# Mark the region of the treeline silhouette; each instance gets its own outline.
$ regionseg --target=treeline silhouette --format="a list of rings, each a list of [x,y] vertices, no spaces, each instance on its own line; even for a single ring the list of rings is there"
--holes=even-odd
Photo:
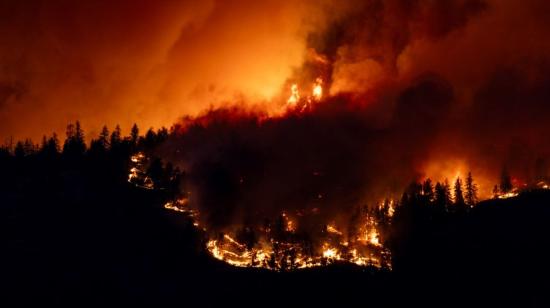
[[[154,157],[154,149],[172,134],[168,129],[149,130],[143,135],[135,124],[129,136],[122,136],[119,126],[111,131],[106,127],[88,143],[80,122],[68,125],[64,142],[54,134],[36,144],[29,140],[4,145],[0,150],[0,223],[4,240],[0,256],[2,288],[1,302],[9,302],[5,307],[50,303],[78,306],[111,303],[160,305],[175,304],[208,306],[231,303],[255,305],[268,299],[274,304],[325,305],[327,297],[341,305],[361,303],[383,306],[408,306],[414,304],[441,306],[526,306],[543,307],[548,304],[549,244],[550,194],[546,191],[534,191],[511,199],[478,201],[475,180],[471,174],[452,183],[434,183],[430,180],[411,184],[402,195],[391,222],[386,220],[389,203],[368,215],[374,215],[384,229],[385,241],[392,251],[393,272],[343,265],[293,272],[277,273],[254,269],[236,269],[213,259],[204,252],[205,237],[186,217],[164,210],[161,205],[175,196],[184,173]],[[128,183],[130,156],[140,150],[151,158],[146,172],[160,189],[145,190]],[[504,171],[498,191],[511,190],[510,176]]]
[[[0,150],[0,222],[3,238],[0,256],[1,287],[0,306],[7,307],[31,304],[65,302],[80,306],[84,303],[101,303],[107,300],[140,302],[168,292],[170,300],[179,295],[170,285],[181,285],[182,276],[194,273],[190,267],[210,268],[199,264],[211,262],[201,252],[202,238],[189,221],[163,209],[162,204],[173,196],[180,179],[180,170],[154,157],[152,151],[160,143],[164,141],[169,133],[168,129],[148,130],[142,136],[135,124],[129,136],[123,136],[118,125],[111,133],[106,127],[89,142],[79,122],[67,125],[66,138],[61,142],[56,134],[44,138],[40,145],[28,140],[4,145]],[[151,157],[146,171],[155,183],[165,187],[161,190],[145,190],[137,188],[127,181],[131,154],[141,150]],[[10,305],[2,305],[7,300]]]

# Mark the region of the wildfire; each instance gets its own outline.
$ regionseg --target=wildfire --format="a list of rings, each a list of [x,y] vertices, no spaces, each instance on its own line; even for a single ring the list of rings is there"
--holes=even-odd
[[[314,100],[316,101],[320,101],[322,97],[323,93],[322,83],[323,81],[320,77],[318,78],[317,78],[314,84],[312,94]]]
[[[288,105],[293,106],[294,106],[300,101],[300,97],[297,84],[292,84],[291,89],[291,94],[288,100],[287,101]]]
[[[295,224],[288,216],[284,211],[281,215],[284,220],[285,220],[286,224],[285,229],[287,232],[291,232],[291,233],[296,231],[296,227]]]
[[[133,165],[130,170],[128,177],[128,182],[133,184],[137,187],[139,187],[151,190],[154,189],[154,184],[151,178],[146,175],[144,171],[144,166],[147,160],[145,155],[141,151],[130,157],[130,161]]]
[[[550,186],[544,181],[539,181],[536,186],[541,189],[550,189]]]
[[[247,229],[258,240],[250,241],[244,237],[240,237],[238,232],[228,232],[219,237],[219,232],[213,233],[217,236],[208,240],[206,244],[206,250],[215,258],[234,266],[263,268],[271,270],[281,271],[308,268],[327,265],[336,262],[345,262],[363,266],[385,267],[391,269],[391,259],[389,250],[382,245],[374,222],[370,217],[359,230],[368,230],[363,240],[360,235],[347,240],[337,226],[333,224],[324,225],[325,235],[318,239],[323,243],[319,246],[304,244],[304,239],[301,235],[296,233],[298,220],[307,218],[307,212],[297,211],[292,220],[288,212],[282,212],[280,216],[281,221],[276,223],[254,228]],[[199,212],[191,208],[189,198],[182,198],[164,203],[164,208],[182,215],[186,215],[192,222],[195,227],[199,227]],[[148,188],[144,183],[148,177],[141,171],[147,158],[143,155],[135,155],[130,158],[133,165],[130,170],[129,181],[139,187]],[[316,208],[310,212],[313,216],[318,213],[320,209]],[[202,226],[201,231],[209,234],[208,230]]]
[[[340,256],[337,249],[335,248],[325,248],[323,252],[323,257],[329,259],[336,259],[336,260],[340,259]]]
[[[326,227],[327,232],[335,234],[342,235],[343,233],[331,225],[327,225],[327,229]]]
[[[378,232],[371,227],[366,235],[357,242],[340,241],[336,244],[330,244],[329,241],[334,241],[334,237],[323,243],[321,249],[318,254],[308,254],[300,242],[286,241],[279,241],[272,238],[261,241],[250,248],[229,234],[225,234],[217,239],[210,239],[206,245],[207,251],[215,258],[237,267],[254,267],[274,270],[297,269],[308,268],[326,265],[335,262],[347,262],[362,266],[371,266],[391,268],[390,253],[380,242]],[[188,199],[183,198],[173,202],[169,202],[164,205],[165,209],[183,213],[196,220],[199,213],[189,208]],[[285,222],[285,232],[293,235],[295,231],[294,223],[284,211],[281,215]],[[343,233],[332,225],[326,225],[326,231],[342,239]],[[264,232],[268,233],[272,229],[266,228]],[[194,225],[199,226],[195,221]]]
[[[300,95],[299,89],[297,84],[292,84],[290,90],[290,95],[287,101],[287,108],[288,108],[302,112],[306,110],[311,107],[313,102],[318,102],[322,100],[323,94],[323,82],[322,78],[318,77],[313,84],[311,95],[306,96],[304,100]]]
[[[503,193],[498,195],[498,198],[501,199],[506,199],[518,196],[519,193],[516,191],[510,191],[512,192]]]
[[[379,235],[376,229],[370,229],[365,235],[365,241],[375,246],[381,246]]]

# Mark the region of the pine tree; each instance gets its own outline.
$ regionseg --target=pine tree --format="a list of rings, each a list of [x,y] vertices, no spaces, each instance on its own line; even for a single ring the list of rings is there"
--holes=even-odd
[[[467,209],[464,198],[462,185],[462,181],[459,176],[457,178],[454,185],[454,200],[455,208],[458,213],[462,213],[466,212]]]
[[[85,142],[84,133],[83,129],[82,129],[79,121],[76,121],[75,128],[75,140],[79,148],[83,153],[85,150]]]
[[[56,156],[59,152],[59,143],[57,137],[58,136],[54,133],[51,138],[46,138],[46,136],[44,136],[42,141],[42,145],[40,149],[40,154],[44,157],[48,158],[52,158]]]
[[[67,126],[66,131],[66,138],[63,147],[63,154],[64,152],[66,154],[70,152],[71,144],[75,137],[75,128],[73,124],[71,123],[70,122]]]
[[[466,188],[465,201],[467,205],[471,208],[472,207],[476,204],[478,200],[477,197],[477,193],[478,189],[476,184],[474,183],[473,178],[471,172],[469,172],[466,181]]]
[[[100,145],[105,149],[107,149],[108,148],[110,143],[109,140],[109,131],[106,125],[104,125],[101,132],[100,133],[99,138],[98,140]]]
[[[15,146],[14,150],[14,154],[16,158],[22,158],[26,156],[25,149],[24,145],[22,141],[18,141]]]
[[[37,148],[37,147],[30,138],[26,138],[28,139],[25,139],[24,144],[23,142],[25,156],[31,155],[35,153]]]
[[[146,133],[144,139],[144,144],[146,148],[152,148],[156,145],[157,141],[157,136],[153,128],[150,128]]]
[[[433,202],[434,200],[434,188],[431,179],[429,179],[429,178],[425,180],[422,187],[422,192],[424,197],[427,202]]]
[[[43,151],[47,146],[47,139],[46,135],[43,135],[42,142],[40,148],[40,152],[44,152]]]
[[[75,125],[69,123],[66,130],[67,138],[65,141],[63,149],[63,153],[67,155],[79,156],[83,154],[86,150],[86,146],[84,138],[84,133],[78,120]]]
[[[455,205],[462,205],[465,203],[464,198],[462,186],[462,180],[458,176],[457,178],[454,185],[454,201]]]
[[[445,185],[439,182],[437,182],[435,186],[434,202],[434,206],[435,214],[437,215],[441,215],[446,212],[447,207],[450,202],[447,191]]]
[[[446,206],[452,205],[451,204],[452,202],[451,198],[451,194],[450,185],[448,181],[448,179],[445,179],[443,187],[445,198]]]
[[[139,129],[136,123],[135,122],[131,129],[131,142],[134,147],[135,145],[136,147],[139,136]]]
[[[121,143],[121,130],[119,125],[116,125],[115,129],[111,134],[110,140],[110,144],[111,148],[115,148],[119,146]]]

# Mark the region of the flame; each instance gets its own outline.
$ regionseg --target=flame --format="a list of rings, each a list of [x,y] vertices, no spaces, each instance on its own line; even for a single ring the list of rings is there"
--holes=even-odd
[[[323,90],[322,86],[323,82],[322,78],[318,77],[313,84],[312,92],[310,96],[306,96],[305,99],[301,99],[298,86],[296,83],[292,84],[290,90],[290,95],[287,101],[286,109],[297,110],[300,112],[303,112],[311,108],[313,102],[318,102],[322,99],[323,95]]]
[[[319,101],[322,99],[323,91],[322,85],[323,81],[320,77],[316,79],[316,80],[313,87],[312,96],[315,101]]]
[[[341,231],[337,230],[334,226],[330,225],[327,225],[326,230],[330,233],[341,235],[344,234]]]
[[[339,254],[337,249],[333,248],[325,248],[323,252],[323,257],[329,259],[339,259]]]
[[[511,192],[500,194],[498,196],[499,199],[506,199],[518,196],[520,194],[516,191],[511,191]]]
[[[390,218],[394,216],[395,211],[395,207],[394,202],[393,200],[390,200],[389,204],[388,213],[387,213]]]
[[[381,243],[380,243],[378,231],[375,229],[371,229],[366,235],[366,241],[375,246],[381,246]]]
[[[239,242],[238,238],[228,233],[224,233],[223,236],[207,240],[206,249],[212,257],[237,267],[250,267],[263,268],[277,271],[291,269],[299,269],[323,266],[336,262],[347,262],[362,266],[370,266],[391,268],[390,252],[380,242],[376,224],[371,216],[360,230],[369,230],[364,241],[353,239],[345,241],[341,238],[343,234],[336,225],[326,225],[325,229],[327,233],[339,235],[336,242],[334,236],[327,236],[321,248],[315,252],[305,247],[301,241],[295,239],[296,226],[298,221],[291,219],[285,211],[281,214],[288,237],[284,240],[278,240],[269,235],[273,230],[268,227],[262,227],[256,230],[265,235],[251,247],[246,244]],[[164,203],[164,208],[186,216],[191,219],[193,226],[199,228],[199,212],[191,208],[189,198],[185,197]],[[146,157],[135,155],[131,160],[134,165],[130,170],[130,175],[134,174],[139,180],[133,179],[132,183],[139,187],[147,189],[153,189],[152,183],[141,170]],[[298,210],[296,217],[302,217],[308,214]],[[317,213],[320,209],[314,208],[310,213]],[[203,227],[199,229],[206,233],[207,229]]]
[[[291,106],[294,106],[299,102],[300,98],[300,97],[297,84],[292,84],[291,87],[291,94],[288,100],[287,99],[287,104]]]
[[[536,185],[538,188],[543,189],[550,189],[550,186],[544,181],[539,181]]]

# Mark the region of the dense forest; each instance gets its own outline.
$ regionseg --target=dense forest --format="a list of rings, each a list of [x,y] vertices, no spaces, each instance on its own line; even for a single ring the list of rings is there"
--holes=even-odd
[[[28,140],[5,144],[0,151],[0,190],[1,198],[0,215],[3,238],[1,258],[2,300],[14,306],[43,303],[82,305],[100,305],[113,303],[158,305],[195,303],[202,306],[225,305],[258,305],[268,300],[273,304],[301,304],[308,306],[334,300],[337,306],[354,303],[388,306],[406,306],[419,304],[439,306],[493,306],[506,305],[542,307],[548,305],[549,244],[550,194],[547,190],[532,189],[514,198],[478,201],[475,181],[471,174],[464,180],[458,179],[453,183],[412,183],[403,194],[386,233],[385,241],[392,251],[393,270],[341,264],[293,272],[275,272],[258,269],[234,268],[211,257],[205,250],[205,237],[187,217],[165,210],[161,205],[179,195],[184,172],[154,157],[154,149],[173,133],[167,129],[149,130],[141,136],[136,124],[129,135],[123,137],[118,126],[111,132],[105,126],[99,136],[87,142],[80,123],[67,126],[66,138],[62,143],[56,135],[45,137],[39,145]],[[127,182],[131,155],[139,151],[151,156],[146,172],[158,189],[142,189]],[[505,192],[511,190],[508,173],[504,172],[498,190]]]

